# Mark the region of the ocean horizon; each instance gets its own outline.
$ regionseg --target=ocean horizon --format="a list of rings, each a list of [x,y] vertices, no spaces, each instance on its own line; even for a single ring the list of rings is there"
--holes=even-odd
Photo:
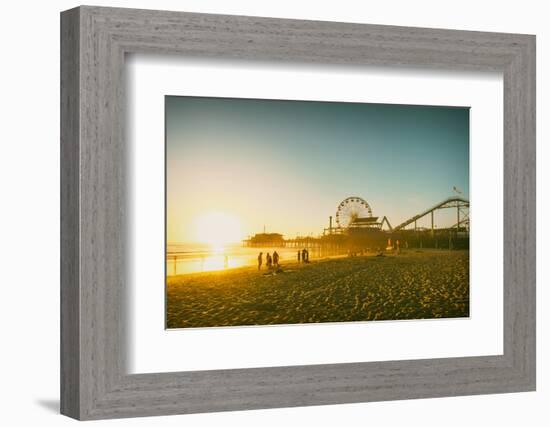
[[[272,255],[275,250],[279,255],[281,264],[298,261],[298,251],[302,249],[281,247],[246,247],[239,243],[225,245],[220,247],[214,247],[208,244],[192,243],[168,243],[166,254],[167,276],[239,268],[249,266],[257,266],[259,253],[263,252],[263,266],[265,266],[265,256],[268,252]],[[322,255],[318,249],[309,248],[310,258],[317,258]]]

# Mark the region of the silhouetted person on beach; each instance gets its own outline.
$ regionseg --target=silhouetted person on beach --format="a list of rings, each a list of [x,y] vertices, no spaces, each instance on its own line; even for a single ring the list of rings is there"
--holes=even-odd
[[[264,253],[260,252],[257,258],[258,262],[258,270],[260,270],[262,265],[262,260],[263,254]]]
[[[279,254],[275,251],[274,250],[273,257],[273,264],[275,267],[279,267]]]
[[[309,262],[309,255],[308,250],[304,248],[302,251],[302,262],[307,263]]]
[[[270,270],[272,267],[272,258],[270,254],[268,252],[266,255],[266,267]]]
[[[297,253],[297,258],[299,264],[301,261],[301,252],[299,249]]]

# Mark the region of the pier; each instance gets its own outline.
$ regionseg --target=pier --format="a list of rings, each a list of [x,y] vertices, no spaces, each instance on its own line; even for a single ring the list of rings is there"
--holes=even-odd
[[[397,240],[408,247],[462,249],[469,247],[469,201],[461,197],[450,197],[393,227],[385,215],[381,218],[372,216],[372,209],[366,201],[359,197],[353,196],[345,199],[338,206],[336,214],[336,225],[333,224],[333,216],[329,216],[329,227],[324,229],[322,234],[316,237],[310,236],[299,236],[285,240],[284,235],[277,233],[258,233],[241,242],[244,247],[263,248],[261,247],[304,248],[334,254],[348,251],[367,250],[385,248]],[[456,223],[448,227],[437,229],[435,216],[436,212],[445,209],[456,209]],[[431,226],[427,228],[418,227],[418,221],[425,217],[429,217]]]

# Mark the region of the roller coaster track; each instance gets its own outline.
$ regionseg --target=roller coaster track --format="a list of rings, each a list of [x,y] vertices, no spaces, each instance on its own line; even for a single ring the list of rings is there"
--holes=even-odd
[[[412,217],[393,228],[393,231],[401,230],[420,219],[429,214],[431,214],[435,211],[440,209],[451,208],[455,208],[459,209],[464,208],[469,208],[469,200],[459,197],[451,197],[433,206],[419,214]],[[465,219],[458,221],[458,224],[462,223],[467,220]],[[432,221],[433,223],[433,216]]]

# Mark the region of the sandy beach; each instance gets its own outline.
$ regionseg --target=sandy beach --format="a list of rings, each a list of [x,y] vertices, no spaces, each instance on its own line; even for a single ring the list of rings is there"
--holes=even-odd
[[[469,282],[468,251],[417,251],[411,250],[406,253],[381,257],[370,256],[321,260],[307,264],[288,263],[282,265],[284,273],[269,275],[250,267],[224,271],[181,275],[167,278],[167,327],[172,328],[258,325],[381,320],[446,318],[469,317]]]

